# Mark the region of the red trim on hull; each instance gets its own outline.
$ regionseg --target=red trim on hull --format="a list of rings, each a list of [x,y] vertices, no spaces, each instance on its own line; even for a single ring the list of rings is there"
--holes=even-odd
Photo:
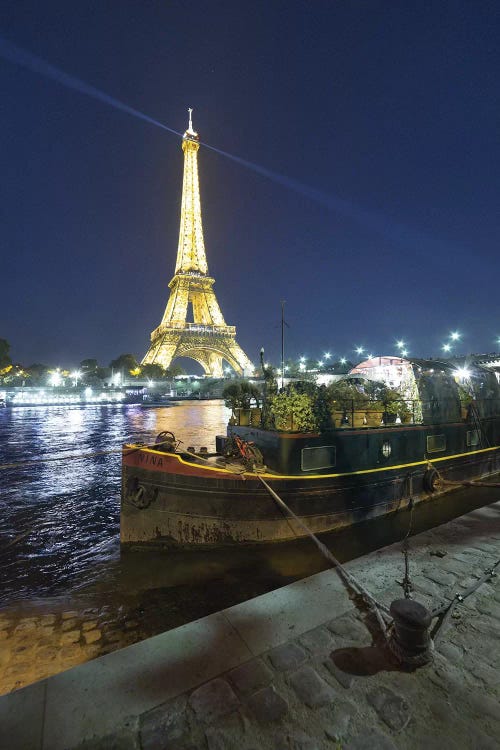
[[[143,450],[139,449],[130,449],[124,448],[123,453],[123,465],[132,468],[140,468],[149,471],[171,474],[176,474],[192,476],[207,477],[211,479],[221,478],[227,479],[229,475],[232,479],[241,479],[241,475],[237,474],[230,474],[226,471],[218,471],[216,467],[209,467],[183,462],[177,454],[172,454],[156,452],[147,449]]]

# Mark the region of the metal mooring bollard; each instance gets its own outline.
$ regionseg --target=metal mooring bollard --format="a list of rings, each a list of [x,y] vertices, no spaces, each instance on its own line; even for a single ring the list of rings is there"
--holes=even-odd
[[[400,599],[392,602],[390,609],[390,613],[393,618],[393,629],[389,641],[389,648],[399,661],[405,665],[415,667],[424,665],[432,661],[432,641],[429,634],[429,629],[432,619],[428,610],[420,603],[407,599]]]

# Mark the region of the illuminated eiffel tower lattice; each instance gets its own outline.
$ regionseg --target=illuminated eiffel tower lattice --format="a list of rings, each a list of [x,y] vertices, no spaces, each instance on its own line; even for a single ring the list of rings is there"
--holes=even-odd
[[[198,134],[192,128],[192,109],[189,113],[189,126],[183,137],[184,169],[180,229],[175,275],[169,283],[170,295],[161,324],[151,333],[151,345],[141,364],[158,364],[167,368],[176,357],[187,357],[195,360],[203,367],[205,374],[215,377],[222,377],[224,359],[237,373],[249,376],[255,367],[236,341],[236,328],[226,324],[213,289],[214,279],[209,276],[204,244],[198,176],[197,153],[200,147]],[[187,322],[191,306],[192,312],[192,322]]]

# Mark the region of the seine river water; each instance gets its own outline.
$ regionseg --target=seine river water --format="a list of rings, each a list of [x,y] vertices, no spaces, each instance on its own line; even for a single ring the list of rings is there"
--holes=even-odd
[[[28,606],[81,596],[90,601],[134,595],[145,597],[150,592],[167,592],[168,602],[183,602],[182,618],[186,621],[322,570],[327,565],[309,540],[271,548],[230,550],[206,553],[130,554],[120,557],[119,538],[120,476],[120,445],[128,441],[152,442],[159,431],[170,430],[187,446],[215,448],[215,434],[224,433],[229,413],[222,401],[187,401],[163,408],[143,408],[137,405],[101,405],[81,407],[24,407],[0,409],[0,465],[15,464],[12,468],[0,468],[0,606]],[[408,515],[404,513],[333,535],[328,543],[341,560],[349,559],[402,538],[408,529]],[[440,523],[480,505],[497,500],[497,491],[478,489],[458,492],[446,499],[417,510],[413,530],[417,531]],[[73,455],[110,451],[76,460]]]
[[[108,575],[112,579],[119,562],[120,447],[124,441],[152,442],[158,432],[169,429],[187,446],[215,448],[215,435],[224,432],[229,413],[222,401],[188,402],[160,408],[143,408],[138,405],[113,405],[9,408],[0,410],[0,465],[13,464],[18,466],[0,470],[0,602],[48,596],[86,586]],[[72,455],[109,451],[109,453],[75,460]]]

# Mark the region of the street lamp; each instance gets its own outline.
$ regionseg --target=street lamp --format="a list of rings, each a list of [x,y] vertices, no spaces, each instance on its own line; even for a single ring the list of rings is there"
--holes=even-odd
[[[76,370],[71,373],[71,377],[73,378],[73,384],[75,388],[78,384],[78,381],[80,378],[82,374],[81,371],[77,370]]]

